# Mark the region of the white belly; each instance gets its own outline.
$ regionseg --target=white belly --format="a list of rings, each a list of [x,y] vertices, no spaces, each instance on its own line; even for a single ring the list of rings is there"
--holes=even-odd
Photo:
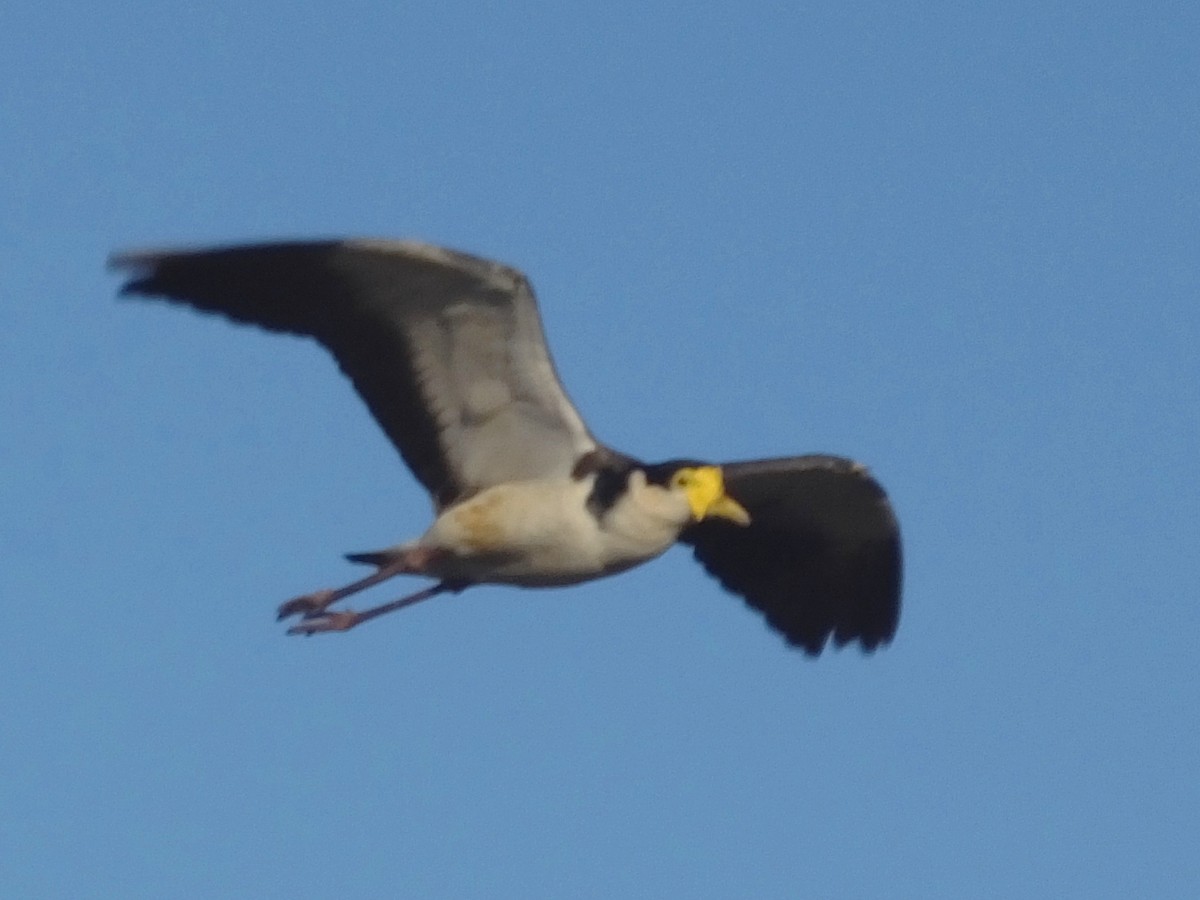
[[[439,578],[535,586],[571,585],[621,571],[660,555],[673,544],[686,518],[686,509],[673,506],[651,510],[634,503],[621,504],[601,522],[585,507],[591,480],[554,479],[507,484],[491,488],[443,512],[418,543],[448,551],[432,568]]]

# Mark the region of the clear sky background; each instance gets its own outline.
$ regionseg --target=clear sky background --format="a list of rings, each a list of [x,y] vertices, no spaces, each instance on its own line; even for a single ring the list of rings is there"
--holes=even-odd
[[[1200,624],[1197,457],[1200,446],[1200,8],[1194,3],[321,3],[49,2],[8,5],[0,34],[0,896],[25,898],[1200,897]],[[418,237],[501,259],[531,274],[563,380],[600,438],[647,459],[689,454],[719,460],[825,450],[865,460],[891,492],[904,529],[906,570],[901,628],[890,649],[803,658],[679,551],[622,577],[559,592],[477,588],[329,638],[288,639],[272,617],[279,600],[361,574],[338,556],[416,536],[430,519],[427,500],[329,359],[315,346],[154,304],[118,300],[104,257],[120,247],[346,234]]]

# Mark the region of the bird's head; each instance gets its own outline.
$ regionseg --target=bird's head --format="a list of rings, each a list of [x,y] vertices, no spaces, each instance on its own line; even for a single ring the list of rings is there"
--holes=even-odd
[[[673,494],[680,495],[686,500],[692,519],[698,522],[711,517],[723,518],[743,526],[750,524],[750,516],[743,506],[725,492],[723,472],[719,466],[683,460],[658,464],[646,468],[647,483],[660,486]]]

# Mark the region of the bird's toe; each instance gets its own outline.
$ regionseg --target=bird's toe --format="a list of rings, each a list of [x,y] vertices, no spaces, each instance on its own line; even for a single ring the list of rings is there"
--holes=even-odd
[[[298,623],[287,630],[287,635],[310,635],[322,633],[346,631],[358,624],[362,617],[359,613],[348,610],[344,610],[311,615],[307,616]]]
[[[337,598],[334,590],[326,589],[295,597],[278,606],[277,620],[281,621],[292,616],[299,615],[307,618],[319,615]]]

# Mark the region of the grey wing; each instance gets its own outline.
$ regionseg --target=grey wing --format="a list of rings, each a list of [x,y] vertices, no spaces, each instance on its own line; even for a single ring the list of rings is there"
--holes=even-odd
[[[508,481],[570,473],[576,459],[598,446],[560,384],[547,348],[534,295],[526,278],[516,269],[462,253],[409,241],[354,240],[260,244],[201,249],[134,252],[115,255],[109,264],[132,275],[121,293],[163,297],[268,329],[312,336],[331,352],[394,445],[439,507],[489,486]]]
[[[883,489],[854,461],[838,457],[814,455],[724,465],[726,491],[748,510],[752,523],[744,527],[719,519],[707,519],[686,529],[680,540],[693,546],[696,557],[727,589],[740,595],[791,643],[816,656],[831,635],[837,647],[857,639],[867,651],[892,640],[899,617],[902,563],[899,526]]]

